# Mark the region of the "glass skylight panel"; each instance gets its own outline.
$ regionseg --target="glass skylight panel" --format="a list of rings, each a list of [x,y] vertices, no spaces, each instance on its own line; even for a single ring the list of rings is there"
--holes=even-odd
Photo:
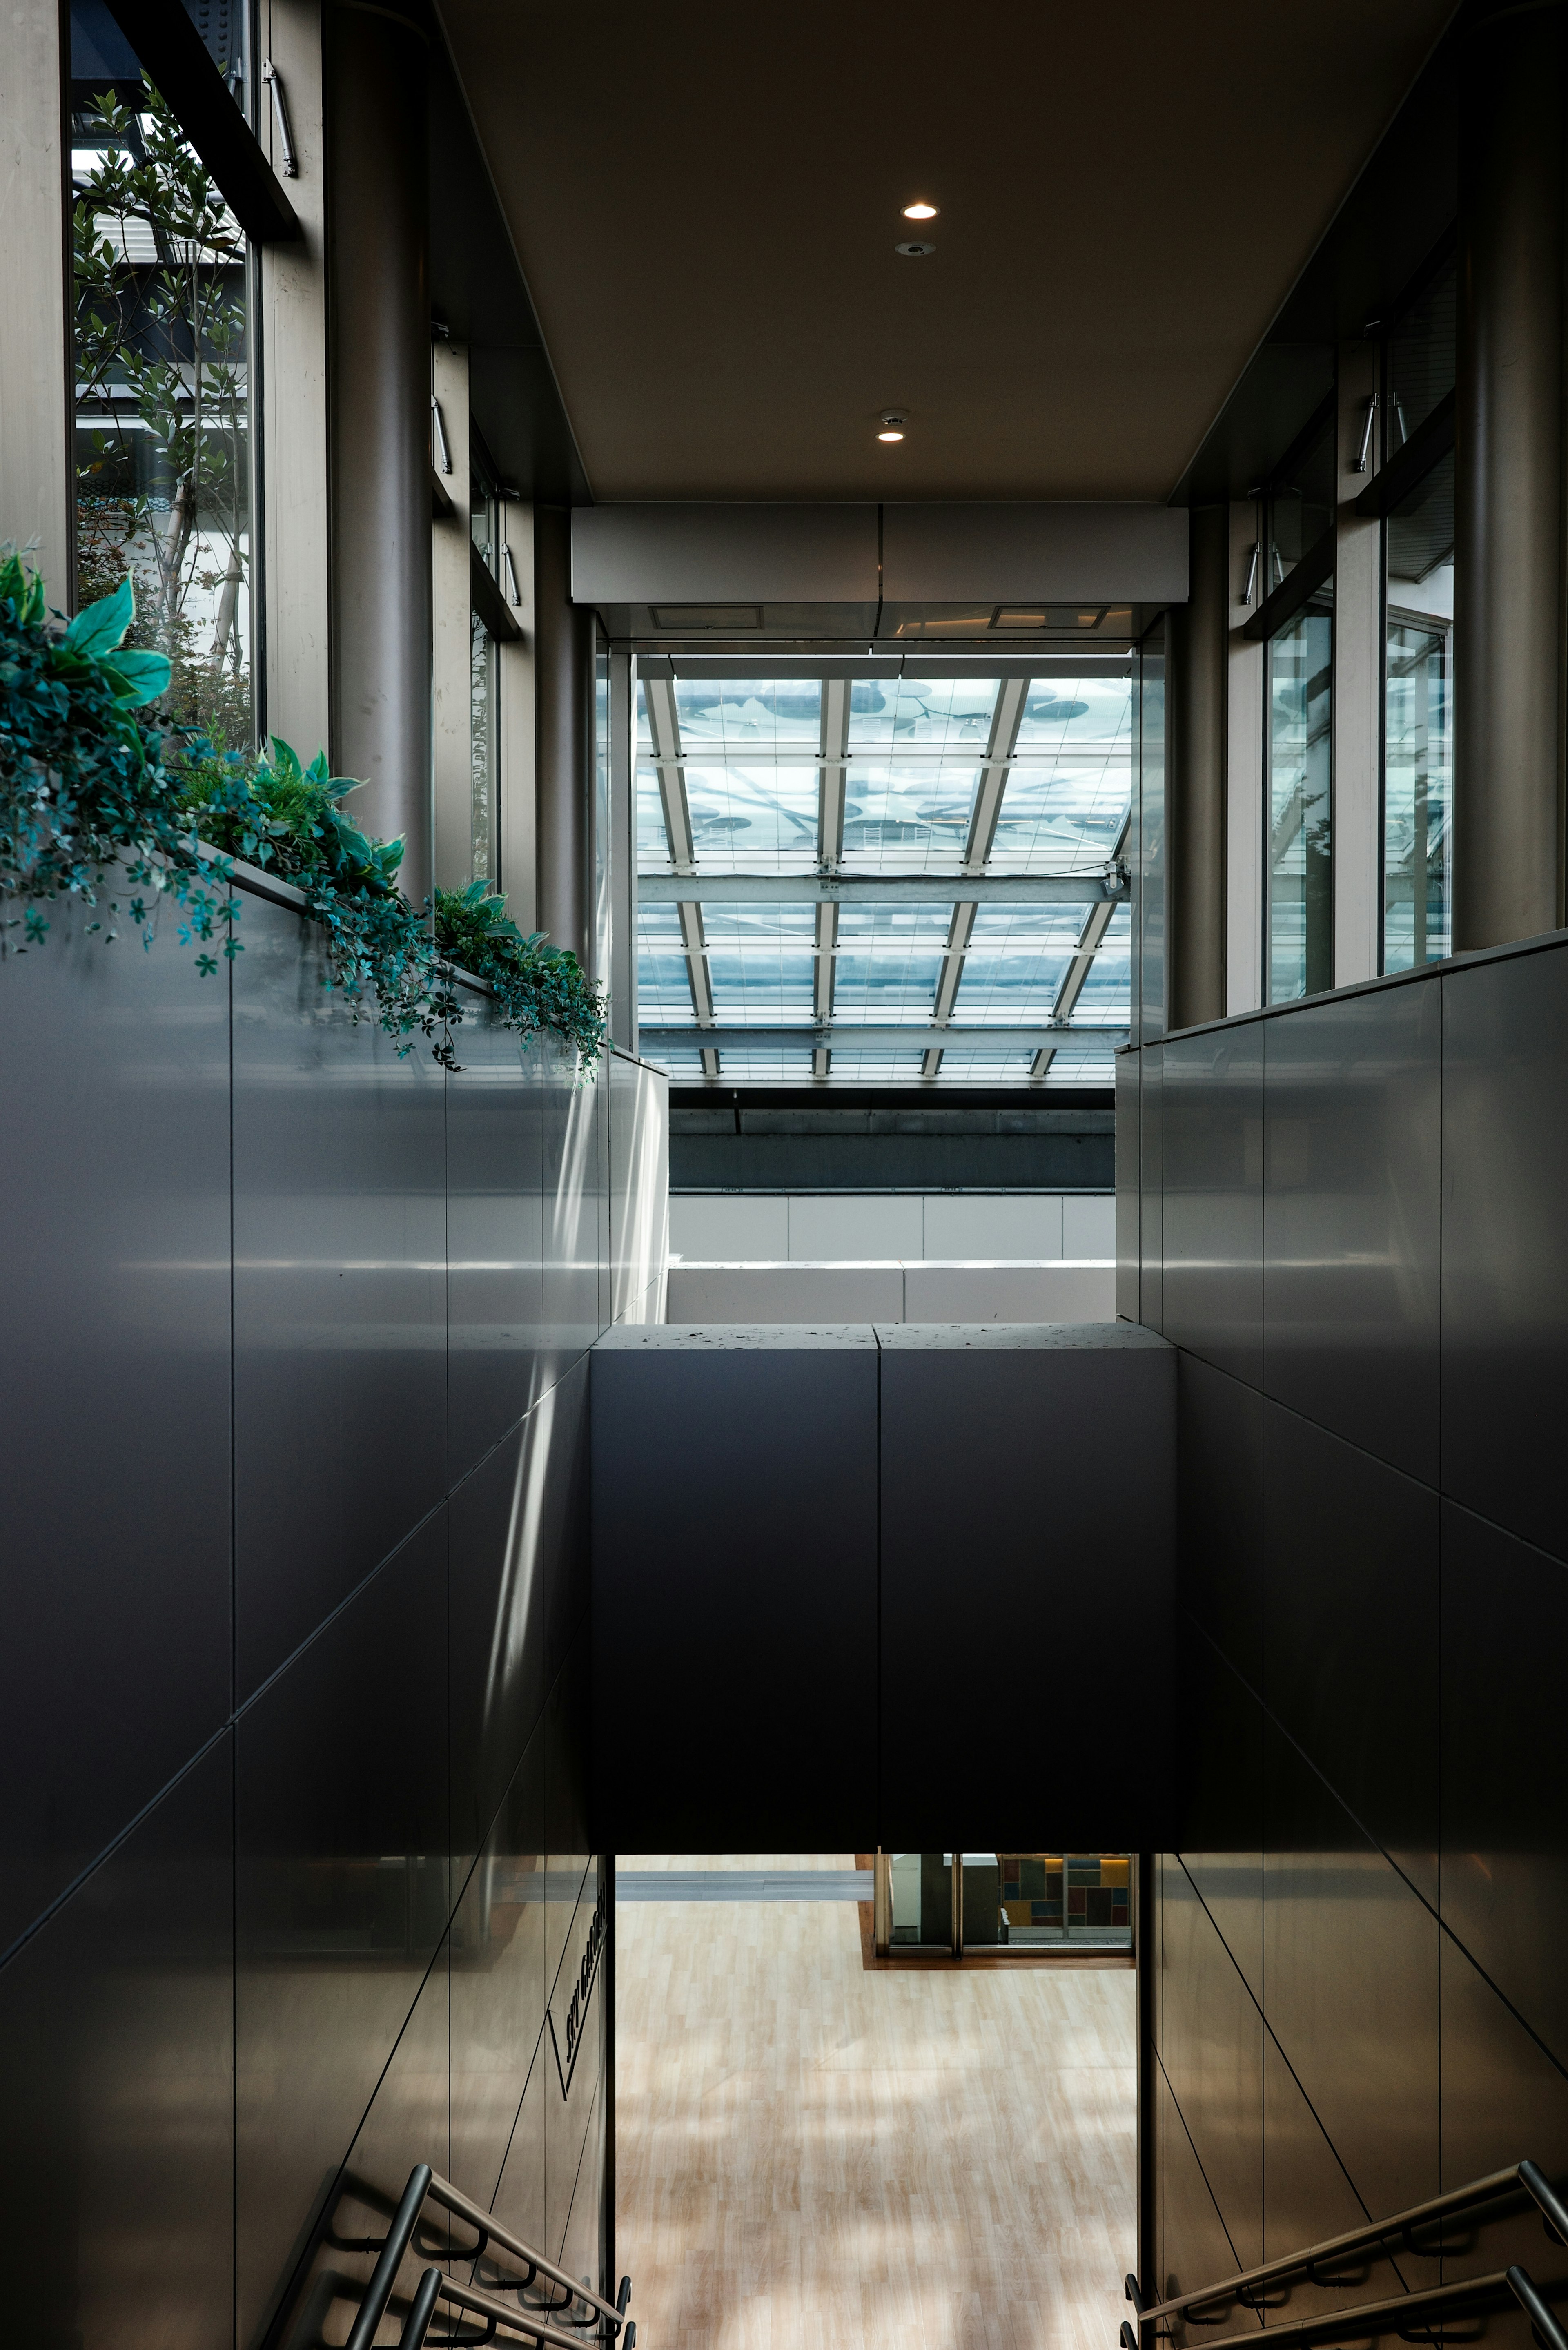
[[[699,873],[811,871],[816,864],[818,831],[818,772],[816,764],[769,764],[762,757],[753,763],[720,766],[691,762],[684,770],[694,849]]]
[[[849,769],[846,783],[842,863],[846,872],[955,872],[961,867],[981,768],[970,760],[868,760]]]
[[[977,910],[952,1017],[961,1024],[984,1024],[1020,1026],[1048,1023],[1058,989],[1075,951],[1086,910],[1072,906],[990,907],[983,904]]]
[[[933,907],[868,909],[848,905],[840,909],[834,1004],[834,1019],[876,1024],[900,1023],[924,1026],[931,1018],[938,977],[950,922],[950,909]]]
[[[754,907],[710,902],[703,909],[715,1017],[722,1025],[777,1026],[809,1023],[813,1017],[815,914],[811,907]]]
[[[848,737],[850,754],[873,748],[950,754],[968,753],[982,757],[988,744],[1000,682],[995,677],[947,681],[900,677],[859,681],[852,687]]]
[[[1126,1024],[1130,1018],[1130,961],[1131,931],[1130,909],[1126,904],[1116,908],[1075,1008],[1073,1021],[1098,1024],[1114,1022]]]
[[[636,781],[637,847],[639,871],[659,872],[669,869],[672,861],[667,837],[657,771],[652,765],[639,762]]]
[[[675,699],[682,750],[717,747],[722,761],[750,759],[760,753],[765,758],[779,749],[815,754],[820,743],[821,684],[815,678],[794,680],[677,679]]]
[[[678,908],[673,904],[643,904],[639,907],[639,949],[638,995],[639,1022],[652,1027],[694,1024],[694,1011],[687,972],[687,958],[682,951]]]

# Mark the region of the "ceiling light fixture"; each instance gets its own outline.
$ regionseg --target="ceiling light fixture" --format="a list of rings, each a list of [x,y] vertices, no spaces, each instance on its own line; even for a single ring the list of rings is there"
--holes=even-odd
[[[898,430],[882,430],[877,436],[879,442],[886,443],[900,442],[905,438],[903,432]]]
[[[899,442],[905,436],[902,429],[909,421],[908,411],[890,410],[881,412],[880,422],[884,429],[877,434],[879,441],[885,442]]]
[[[937,217],[939,208],[923,201],[918,201],[903,207],[903,217],[912,220],[926,220]]]

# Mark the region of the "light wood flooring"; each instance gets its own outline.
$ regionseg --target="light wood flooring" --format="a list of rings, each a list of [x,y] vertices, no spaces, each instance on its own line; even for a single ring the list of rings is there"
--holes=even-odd
[[[772,1901],[625,1903],[617,1912],[617,2263],[632,2275],[639,2350],[1116,2350],[1124,2274],[1135,2265],[1135,1978],[1128,1970],[864,1968],[856,1903]],[[629,1868],[853,1866],[854,1855],[628,1857]]]

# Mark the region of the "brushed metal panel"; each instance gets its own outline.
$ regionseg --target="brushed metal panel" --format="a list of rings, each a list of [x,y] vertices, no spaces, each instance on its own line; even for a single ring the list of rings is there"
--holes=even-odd
[[[491,2207],[499,2220],[531,2244],[543,2248],[546,2231],[545,2187],[545,2092],[553,2086],[554,2062],[546,2029],[541,2024],[538,2039],[532,2047],[524,2092],[504,2155],[501,2175]]]
[[[1182,1863],[1254,1999],[1262,2002],[1264,1995],[1262,1938],[1262,1758],[1263,1714],[1259,1700],[1210,1641],[1189,1623],[1180,1645],[1181,1668],[1178,1750],[1183,1767]]]
[[[1140,1055],[1136,1050],[1120,1049],[1115,1056],[1115,1117],[1116,1315],[1134,1323],[1140,1319],[1139,1293],[1140,1211],[1138,1133]]]
[[[1561,1558],[1568,1557],[1568,1524],[1562,1504],[1562,1398],[1568,1385],[1568,1223],[1563,1217],[1563,1170],[1568,1163],[1568,1099],[1562,1076],[1568,1060],[1568,951],[1552,950],[1446,973],[1443,982],[1443,1489],[1450,1497]]]
[[[867,1844],[929,1849],[981,1820],[1003,1846],[1039,1816],[1040,1722],[1033,1708],[1007,1701],[1008,1656],[1035,1659],[1052,1679],[1052,1817],[1064,1837],[1116,1849],[1157,1849],[1173,1841],[1179,1809],[1166,1739],[1174,1654],[1175,1353],[1145,1332],[1114,1323],[1076,1328],[901,1328],[880,1333],[879,1834]],[[1102,1733],[1106,1669],[1139,1695],[1108,1742]],[[1127,1474],[1127,1443],[1136,1430],[1137,1474]],[[799,1559],[779,1570],[798,1581]]]
[[[12,1793],[0,1830],[0,1951],[23,1931],[223,1724],[230,1706],[228,977],[201,978],[170,922],[151,951],[83,935],[86,913],[54,905],[43,950],[6,954],[0,1076],[5,1139],[0,1164],[5,1247],[6,1397],[0,1422],[0,1484],[9,1536],[5,1638],[0,1645],[0,1768]]]
[[[1440,998],[1436,976],[1424,982],[1303,1007],[1265,1022],[1266,1167],[1263,1385],[1273,1398],[1414,1476],[1435,1484],[1438,1469]]]
[[[890,604],[975,601],[984,609],[1003,602],[1033,600],[1164,604],[1186,599],[1188,589],[1188,523],[1182,510],[1155,504],[1075,502],[888,502],[882,508],[881,572],[877,592]]]
[[[458,1901],[451,1935],[452,2030],[451,2054],[452,2178],[462,2189],[488,2208],[496,2190],[522,2103],[545,2004],[545,1802],[543,1728],[530,1740],[483,1849]]]
[[[95,2350],[146,2342],[196,2350],[231,2339],[233,2299],[233,2074],[232,1742],[225,1737],[175,1786],[0,1973],[0,2182],[14,2252],[7,2277],[5,2337],[15,2344],[70,2344]]]
[[[593,1838],[600,1848],[619,1851],[868,1848],[875,1845],[877,1530],[877,1346],[871,1332],[616,1330],[593,1355]],[[664,1709],[657,1739],[647,1734],[648,1692],[680,1688],[700,1693],[694,1702]],[[744,1770],[714,1767],[726,1755],[744,1755]],[[825,1845],[817,1832],[832,1821],[843,1829]]]
[[[442,1943],[449,1910],[447,1839],[447,1565],[444,1514],[423,1527],[240,1719],[236,1731],[236,2152],[237,2303],[241,2338],[248,2340],[275,2306],[307,2237],[323,2182],[343,2159]]]
[[[576,1058],[547,1031],[538,1040],[544,1057],[543,1265],[544,1386],[549,1386],[593,1344],[600,1329],[599,1273],[605,1252],[600,1216],[607,1222],[607,1133],[601,1103],[608,1086],[602,1070],[591,1083],[579,1076]]]
[[[646,605],[728,603],[877,603],[879,598],[878,509],[875,504],[699,504],[599,505],[575,509],[571,518],[571,595],[576,603]]]
[[[1438,1497],[1366,1453],[1271,1403],[1264,1409],[1264,1690],[1271,1711],[1329,1781],[1351,1814],[1434,1907],[1438,1899]]]
[[[1442,1917],[1449,1930],[1560,2064],[1568,2068],[1568,1833],[1561,1786],[1563,1664],[1568,1650],[1568,1578],[1557,1561],[1447,1503],[1442,1509],[1441,1607],[1441,1723]]]
[[[341,996],[322,989],[320,941],[292,911],[247,899],[244,952],[234,967],[235,1648],[240,1699],[254,1690],[441,1499],[444,1489],[446,1346],[445,1077],[421,1042],[404,1059],[369,1021],[354,1027]]]
[[[1179,1593],[1181,1601],[1254,1690],[1262,1687],[1262,1399],[1255,1391],[1183,1351],[1178,1362],[1179,1508]]]
[[[1139,1119],[1140,1254],[1139,1320],[1144,1326],[1162,1332],[1164,1315],[1164,1200],[1162,1107],[1162,1049],[1146,1047],[1140,1054]]]
[[[545,1716],[545,1978],[547,1999],[553,1999],[594,1867],[589,1841],[588,1773],[592,1698],[589,1638],[586,1626],[580,1632],[549,1692]]]
[[[1257,2005],[1187,1872],[1177,1866],[1164,1877],[1162,1907],[1164,1992],[1161,2052],[1165,2071],[1235,2254],[1244,2267],[1263,2258],[1262,2021]]]
[[[1160,2142],[1159,2151],[1158,2292],[1168,2297],[1189,2287],[1198,2288],[1233,2273],[1242,2265],[1235,2252],[1168,2084],[1162,2072],[1158,2087]],[[1203,2329],[1177,2323],[1172,2325],[1170,2339],[1182,2350],[1203,2341]]]
[[[457,1034],[462,1068],[447,1077],[448,1413],[448,1480],[454,1485],[524,1414],[541,1389],[543,1299],[543,1045],[536,1037],[525,1048],[506,1030],[470,1021]]]
[[[1264,2126],[1262,2153],[1265,2258],[1276,2258],[1363,2225],[1367,2216],[1334,2150],[1273,2038],[1266,2033],[1263,2055]],[[1438,2263],[1417,2259],[1405,2248],[1396,2262],[1386,2259],[1355,2263],[1343,2286],[1300,2282],[1284,2300],[1264,2311],[1264,2323],[1282,2323],[1320,2311],[1379,2298],[1439,2282]]]
[[[1258,1384],[1262,1375],[1263,1107],[1263,1023],[1168,1040],[1162,1050],[1164,1335],[1241,1379]]]
[[[547,1395],[524,1422],[452,1492],[446,1511],[450,1533],[451,1690],[450,1797],[452,1848],[460,1882],[481,1848],[543,1710],[546,1682],[545,1630],[547,1572],[545,1523],[552,1398]]]
[[[1344,1808],[1281,1731],[1269,1722],[1265,1731],[1264,1978],[1268,2022],[1369,2214],[1401,2210],[1438,2192],[1438,1920],[1386,1859],[1363,1837]]]
[[[603,1948],[603,1873],[596,1861],[587,1872],[550,1998],[545,2041],[550,2058],[545,2083],[546,2210],[546,2246],[556,2258],[566,2234],[596,2109],[601,2105],[605,1983],[594,1955]],[[575,1997],[577,2038],[568,2035]]]
[[[669,1082],[663,1075],[616,1053],[606,1059],[610,1129],[611,1283],[609,1319],[639,1321],[647,1317],[649,1292],[663,1273],[668,1258],[670,1208],[669,1190]]]
[[[1558,2183],[1568,2174],[1568,2080],[1462,1950],[1445,1935],[1441,1948],[1442,2050],[1442,2161],[1445,2185],[1458,2184],[1527,2158]],[[1568,2288],[1568,2251],[1551,2243],[1535,2207],[1520,2199],[1485,2217],[1455,2241],[1445,2262],[1445,2274],[1484,2273],[1519,2261],[1542,2288]],[[1529,2350],[1530,2331],[1510,2318],[1489,2323],[1488,2342],[1501,2340],[1509,2350]]]

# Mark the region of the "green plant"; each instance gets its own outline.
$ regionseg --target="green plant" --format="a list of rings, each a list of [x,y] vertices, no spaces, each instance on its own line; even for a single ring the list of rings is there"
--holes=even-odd
[[[164,654],[122,644],[135,608],[130,579],[66,626],[47,619],[42,582],[13,551],[0,556],[0,897],[21,899],[26,911],[0,921],[0,941],[19,925],[24,937],[12,951],[42,944],[49,926],[42,906],[64,896],[106,910],[86,926],[112,941],[121,910],[151,946],[161,899],[171,895],[182,910],[182,940],[201,941],[196,967],[207,975],[219,968],[209,943],[239,910],[227,890],[229,868],[195,842],[182,803],[182,783],[165,762],[166,735],[140,725],[132,714],[165,691],[171,667]],[[222,951],[230,958],[240,950],[230,929]]]
[[[202,734],[151,732],[130,714],[164,692],[170,670],[165,655],[124,646],[135,603],[130,578],[67,627],[46,615],[42,585],[13,553],[0,566],[0,893],[26,900],[23,944],[41,944],[48,928],[41,903],[68,894],[96,906],[116,871],[140,892],[126,908],[151,946],[161,895],[173,894],[186,915],[181,936],[210,941],[223,920],[226,957],[243,951],[234,933],[242,902],[227,890],[237,857],[296,886],[327,934],[327,983],[342,989],[356,1020],[372,1015],[405,1053],[422,1034],[443,1066],[458,1067],[451,1035],[464,1014],[452,975],[456,962],[491,987],[504,1024],[525,1040],[545,1025],[563,1035],[590,1074],[604,1045],[603,1001],[573,955],[519,931],[484,883],[413,908],[397,886],[404,843],[370,838],[343,806],[356,782],[331,775],[324,753],[305,767],[291,746],[275,736],[270,759],[217,748]],[[218,959],[203,947],[197,969],[214,973]]]
[[[460,893],[438,889],[435,899],[435,933],[438,946],[450,962],[486,981],[507,1024],[526,1037],[547,1026],[575,1047],[587,1067],[595,1065],[605,1042],[605,1018],[599,992],[587,980],[572,951],[550,946],[544,933],[523,933],[507,915],[505,899],[480,879]]]

